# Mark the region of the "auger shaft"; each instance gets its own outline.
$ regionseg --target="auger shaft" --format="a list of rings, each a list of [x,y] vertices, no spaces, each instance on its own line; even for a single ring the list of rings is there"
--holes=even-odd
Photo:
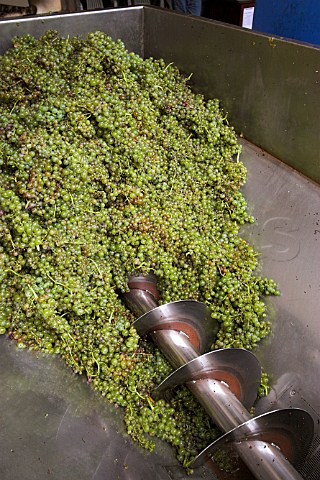
[[[237,427],[241,424],[251,419],[251,415],[237,398],[230,390],[227,385],[213,379],[202,379],[186,383],[187,388],[190,390],[204,408],[215,423],[222,432],[227,432]],[[260,441],[246,441],[236,445],[236,450],[241,458],[257,480],[303,480],[301,476],[286,459],[276,445]],[[178,368],[193,359],[198,357],[199,353],[193,348],[185,334],[172,330],[159,330],[151,333],[151,338],[163,353],[174,368]]]
[[[248,422],[250,434],[255,435],[255,422],[250,422],[251,416],[249,412],[225,382],[212,378],[198,378],[184,383],[197,399],[222,432],[229,432]],[[258,436],[256,441],[248,438],[238,442],[233,442],[233,446],[241,459],[250,471],[255,479],[260,480],[303,480],[301,476],[285,457],[278,446],[270,442],[262,441]],[[148,333],[154,342],[163,353],[174,368],[178,369],[198,358],[201,354],[190,341],[189,336],[184,332],[175,328],[170,328],[164,322],[164,315],[160,316]],[[153,294],[146,290],[133,288],[125,297],[126,302],[133,312],[139,315],[147,313],[158,306]],[[139,332],[139,323],[140,317],[136,323]],[[172,325],[178,325],[173,319]]]

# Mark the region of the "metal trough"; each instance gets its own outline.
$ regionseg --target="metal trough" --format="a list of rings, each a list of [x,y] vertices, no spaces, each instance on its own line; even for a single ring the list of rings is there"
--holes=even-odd
[[[256,405],[256,415],[280,408],[300,407],[312,415],[318,429],[320,414],[320,389],[318,378],[320,363],[320,334],[318,325],[320,301],[320,164],[320,49],[299,43],[290,42],[208,20],[184,16],[150,6],[0,21],[0,54],[10,47],[12,37],[28,33],[38,36],[49,29],[56,29],[63,35],[83,35],[90,31],[103,30],[115,38],[122,38],[128,49],[146,57],[151,56],[173,62],[184,72],[193,74],[194,88],[208,97],[218,97],[242,139],[243,148],[242,159],[248,169],[248,181],[243,191],[257,223],[243,230],[243,234],[261,253],[262,272],[279,282],[281,296],[272,300],[273,333],[255,353],[263,366],[272,376],[272,393]],[[17,348],[4,336],[0,340],[0,405],[0,471],[2,480],[20,478],[36,480],[51,479],[80,480],[128,479],[163,480],[188,478],[177,463],[170,448],[160,442],[152,455],[142,451],[126,436],[119,411],[99,400],[79,377],[75,376],[56,358],[43,358]],[[320,434],[317,429],[311,451],[300,472],[305,479],[315,480],[319,478],[320,454]],[[216,478],[208,469],[198,469],[189,479]]]

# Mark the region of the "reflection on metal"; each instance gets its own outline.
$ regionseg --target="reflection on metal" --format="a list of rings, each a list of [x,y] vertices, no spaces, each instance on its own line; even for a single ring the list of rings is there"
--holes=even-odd
[[[212,351],[197,357],[176,370],[160,384],[154,392],[156,396],[162,395],[165,391],[188,382],[203,379],[215,379],[228,385],[232,392],[241,402],[247,408],[251,408],[256,398],[258,386],[260,382],[261,372],[260,364],[257,359],[251,352],[241,349],[222,349],[220,350]]]
[[[121,38],[128,49],[146,57],[163,58],[168,62],[172,61],[192,78],[194,88],[208,97],[219,97],[235,128],[258,146],[242,139],[243,147],[241,158],[248,170],[248,181],[242,190],[257,222],[242,233],[262,254],[263,273],[279,282],[281,296],[269,301],[273,335],[257,349],[257,355],[266,370],[271,373],[275,386],[285,373],[292,376],[287,389],[280,389],[257,407],[260,413],[271,408],[297,407],[307,410],[319,423],[320,405],[320,384],[318,380],[320,365],[319,311],[320,305],[319,267],[320,261],[320,187],[287,165],[292,166],[313,180],[320,181],[320,139],[317,119],[320,115],[319,93],[320,77],[320,49],[274,38],[271,43],[266,36],[204,19],[192,18],[149,7],[136,8],[42,16],[0,21],[0,55],[11,47],[11,39],[17,35],[30,34],[38,37],[49,29],[56,29],[62,36],[82,35],[95,30],[105,31],[115,39]],[[171,450],[159,445],[160,456],[143,454],[126,439],[118,409],[108,409],[91,394],[88,388],[56,359],[35,356],[32,352],[18,351],[5,338],[1,338],[0,402],[2,406],[0,445],[0,462],[1,480],[20,478],[42,480],[54,471],[56,477],[66,480],[105,480],[107,471],[110,478],[157,480],[186,478],[175,462]],[[310,480],[320,479],[319,432],[301,472]],[[287,225],[275,225],[269,219],[291,219]],[[280,158],[282,162],[267,154],[265,150]],[[280,234],[288,231],[290,238]]]
[[[231,443],[234,450],[251,474],[248,478],[264,480],[302,480],[301,476],[294,467],[304,461],[312,441],[314,433],[314,423],[312,417],[306,411],[298,409],[288,409],[271,412],[252,419],[246,407],[251,407],[260,378],[260,365],[251,353],[241,349],[222,350],[201,355],[204,345],[200,338],[207,339],[205,324],[212,322],[205,306],[198,302],[180,301],[156,307],[141,316],[134,324],[140,335],[149,334],[153,340],[171,363],[177,370],[158,387],[157,395],[180,384],[185,384],[214,421],[221,431],[227,433],[204,450],[192,463],[196,467],[211,459],[213,454],[226,444]],[[138,308],[134,308],[134,296],[128,292],[123,299],[134,312],[138,310],[146,311],[150,302],[148,298],[145,308],[141,305],[141,297],[137,296]],[[233,478],[243,480],[243,474],[240,468],[236,474]],[[134,293],[140,282],[134,282]],[[142,274],[140,284],[145,284]]]
[[[288,217],[272,217],[266,220],[262,226],[262,230],[265,239],[265,243],[260,248],[263,255],[275,261],[284,262],[295,259],[299,255],[300,249],[300,243],[298,237],[299,227],[296,223],[295,219]],[[268,238],[270,238],[270,243],[268,242]]]
[[[299,409],[283,409],[270,412],[251,419],[242,424],[225,434],[206,448],[195,460],[194,466],[198,466],[202,464],[205,458],[209,458],[224,445],[228,443],[232,443],[235,450],[239,452],[239,444],[243,445],[249,440],[249,451],[254,447],[255,441],[261,442],[258,450],[268,448],[270,453],[270,444],[276,445],[287,459],[297,468],[301,468],[308,452],[313,439],[314,425],[312,417],[303,410]],[[277,455],[273,454],[275,458],[272,462],[274,465],[277,460]],[[258,465],[252,464],[250,469],[255,469]],[[245,449],[245,447],[241,447],[241,451]],[[285,476],[280,478],[290,478]]]
[[[213,342],[218,329],[216,321],[211,317],[209,309],[202,303],[195,301],[187,300],[189,301],[177,301],[155,308],[138,319],[135,324],[139,332],[143,335],[153,330],[174,330],[185,333],[193,347],[197,349],[202,353],[208,350]],[[161,328],[158,327],[161,323]]]

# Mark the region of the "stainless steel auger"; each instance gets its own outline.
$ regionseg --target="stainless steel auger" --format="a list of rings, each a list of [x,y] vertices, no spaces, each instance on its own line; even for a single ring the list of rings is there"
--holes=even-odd
[[[196,467],[211,459],[213,455],[221,449],[226,449],[238,463],[233,479],[284,480],[299,480],[303,478],[297,471],[298,466],[303,463],[313,439],[314,427],[313,419],[308,412],[295,408],[275,410],[253,418],[248,411],[255,401],[261,375],[260,363],[252,353],[244,349],[224,349],[207,352],[214,340],[218,327],[205,304],[195,301],[178,301],[158,306],[159,299],[155,277],[149,276],[130,276],[128,284],[129,290],[124,296],[125,302],[132,312],[139,316],[134,325],[140,335],[149,335],[176,370],[155,389],[154,396],[159,397],[179,385],[186,385],[224,434],[199,454],[191,466]],[[215,474],[219,476],[219,470],[214,466]]]

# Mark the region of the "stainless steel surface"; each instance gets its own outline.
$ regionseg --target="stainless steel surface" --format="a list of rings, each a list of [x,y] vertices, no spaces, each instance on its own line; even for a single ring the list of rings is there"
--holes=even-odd
[[[147,274],[149,275],[133,275],[129,276],[128,281],[128,286],[130,290],[133,289],[140,289],[149,292],[153,295],[156,300],[159,300],[159,294],[157,286],[157,279],[155,275],[151,273]]]
[[[10,47],[12,36],[28,33],[38,36],[52,27],[64,35],[76,35],[99,29],[107,32],[114,38],[122,38],[130,51],[174,61],[187,73],[194,72],[193,81],[196,88],[208,96],[220,97],[232,123],[248,138],[317,181],[320,177],[318,117],[320,108],[319,101],[320,50],[292,42],[286,42],[207,20],[182,17],[177,14],[144,7],[135,8],[0,21],[0,54]],[[185,478],[168,450],[157,459],[138,450],[126,437],[122,429],[121,416],[113,409],[108,414],[86,386],[54,358],[37,358],[28,352],[19,352],[7,339],[1,338],[1,389],[0,472],[4,480],[19,478],[38,480],[45,478],[72,480],[98,480],[105,477],[136,480]],[[280,285],[281,297],[269,300],[273,333],[256,352],[264,368],[271,373],[271,383],[277,385],[286,374],[291,376],[290,384],[273,395],[274,403],[291,406],[300,404],[318,419],[320,412],[320,386],[318,379],[320,364],[320,338],[318,324],[320,305],[320,284],[319,275],[320,255],[319,242],[320,188],[316,184],[247,141],[243,141],[242,159],[248,168],[248,181],[243,190],[257,222],[242,233],[261,253],[262,273],[273,277]],[[105,450],[105,433],[95,427],[101,421],[108,430],[110,441]],[[312,480],[319,478],[319,464],[312,474]],[[42,418],[47,413],[52,422],[49,426]],[[98,422],[91,414],[94,409],[97,413]],[[156,451],[165,448],[161,443]]]
[[[315,435],[313,442],[305,462],[301,469],[301,474],[302,472],[303,477],[309,480],[318,480],[319,476],[320,466],[320,437],[317,435]]]
[[[157,307],[158,305],[153,296],[148,292],[143,290],[137,289],[132,289],[131,291],[124,294],[125,303],[137,316],[142,315],[153,309]]]
[[[185,333],[174,330],[158,330],[151,333],[152,340],[157,344],[159,348],[163,353],[174,368],[179,368],[181,365],[191,361],[198,356],[198,352],[193,347],[190,343],[189,339]]]
[[[320,414],[320,385],[318,381],[318,373],[320,369],[320,338],[319,327],[320,291],[320,186],[316,184],[250,143],[243,141],[242,159],[248,170],[248,180],[243,190],[251,211],[256,220],[255,224],[243,230],[242,234],[261,254],[261,269],[266,276],[271,276],[278,282],[281,293],[281,297],[273,298],[270,302],[270,319],[272,323],[272,333],[255,352],[264,368],[269,372],[273,383],[281,383],[282,376],[291,377],[288,385],[279,385],[276,397],[268,408],[277,408],[277,400],[288,386],[287,404],[307,409],[311,413]]]
[[[302,480],[303,478],[285,458],[277,446],[272,444],[258,441],[248,441],[235,445],[235,450],[245,461],[251,472],[257,480],[270,480],[271,478],[275,480],[282,480],[290,478],[297,480]]]
[[[288,409],[272,412],[268,414],[253,418],[225,381],[214,377],[214,373],[220,374],[218,369],[214,372],[209,368],[204,367],[204,374],[212,374],[212,378],[201,378],[198,366],[194,370],[199,378],[187,381],[186,385],[222,432],[228,432],[202,452],[195,460],[193,465],[198,466],[211,458],[211,454],[215,452],[226,443],[233,442],[237,453],[256,479],[267,480],[278,480],[282,478],[289,480],[302,480],[301,476],[293,467],[287,459],[297,463],[297,458],[301,459],[305,458],[311,445],[314,432],[314,421],[307,411]],[[152,310],[138,319],[135,323],[140,334],[150,333],[153,340],[169,361],[178,371],[177,376],[181,376],[178,368],[184,365],[186,372],[189,363],[194,363],[198,352],[191,343],[189,336],[177,329],[177,321],[187,318],[185,314],[188,309],[186,304],[191,302],[181,301],[167,304]],[[193,326],[193,335],[197,336],[197,325],[202,329],[203,319],[202,312],[197,307],[186,324]],[[261,441],[262,447],[253,449],[246,443],[249,439]],[[231,356],[233,360],[241,359],[241,350],[237,349],[235,353]],[[225,366],[230,370],[232,363],[229,357],[229,362],[225,362]],[[240,480],[242,475],[240,470],[235,478]],[[136,306],[132,304],[132,311],[136,310]],[[173,379],[171,375],[167,385]],[[240,390],[245,390],[243,385]],[[197,311],[200,315],[197,319]],[[244,379],[239,375],[238,379]],[[238,441],[242,442],[239,446]]]
[[[15,344],[1,335],[0,340],[0,404],[0,476],[1,480],[48,480],[141,480],[171,480],[175,478],[184,478],[184,473],[175,459],[171,448],[160,442],[157,443],[156,453],[151,454],[139,448],[133,443],[125,432],[121,410],[115,408],[102,398],[94,393],[82,377],[71,372],[59,358],[18,349]],[[199,480],[203,478],[203,471],[195,473],[195,479]],[[177,472],[172,476],[169,471]]]
[[[186,383],[187,388],[191,391],[222,432],[228,432],[204,450],[196,459],[193,465],[197,467],[203,464],[219,448],[230,441],[235,442],[244,442],[239,445],[234,442],[234,448],[241,459],[253,474],[252,478],[264,480],[302,480],[301,476],[284,456],[281,451],[287,452],[290,460],[297,462],[297,458],[304,459],[308,452],[313,436],[314,429],[312,417],[306,412],[302,410],[283,410],[252,419],[249,413],[244,406],[230,390],[226,383],[209,378],[190,381]],[[184,342],[182,346],[184,354],[179,357],[179,342],[176,338],[180,334],[174,331],[174,340],[170,339],[169,330],[159,330],[160,338],[156,337],[158,332],[152,332],[152,338],[175,367],[184,362],[188,348],[188,343]],[[252,448],[251,443],[255,443],[256,438],[260,441],[258,448]],[[191,348],[190,356],[196,355],[195,351]],[[252,442],[246,443],[252,437]],[[162,321],[159,319],[159,328]],[[234,478],[240,479],[241,475]]]
[[[192,72],[192,83],[196,89],[207,97],[215,97],[220,99],[224,108],[229,114],[229,120],[244,137],[316,181],[320,182],[320,140],[318,120],[320,116],[319,92],[320,88],[320,48],[257,33],[250,30],[204,19],[200,19],[163,10],[156,11],[145,8],[145,56],[162,57],[168,62],[173,62],[188,75]]]
[[[188,336],[191,343],[198,352],[201,353],[208,351],[215,338],[217,332],[218,326],[215,320],[211,316],[209,309],[203,303],[190,300],[182,300],[163,305],[158,307],[145,314],[136,320],[134,324],[140,335],[144,335],[158,328],[161,322],[161,329],[174,329],[178,331],[182,331]]]
[[[257,391],[260,384],[261,370],[259,362],[255,356],[247,350],[239,349],[228,349],[209,352],[195,358],[176,370],[170,375],[156,388],[155,393],[160,396],[169,389],[188,382],[207,378],[219,380],[227,384],[231,390],[239,399],[246,408],[250,408],[256,400]]]
[[[267,444],[272,443],[281,449],[282,453],[290,462],[294,466],[300,467],[302,459],[306,456],[310,447],[313,437],[314,428],[313,421],[310,415],[303,410],[297,409],[284,409],[270,412],[251,419],[231,430],[207,447],[196,459],[194,463],[195,466],[201,464],[206,456],[209,458],[224,445],[232,443],[233,448],[238,449],[239,442],[254,441],[261,441]],[[282,478],[289,479],[289,475]],[[288,467],[288,472],[290,471],[290,467]],[[264,461],[268,461],[267,457]]]
[[[129,50],[143,56],[144,52],[144,37],[143,39],[144,11],[145,7],[135,7],[131,8],[124,8],[104,10],[37,16],[30,18],[21,18],[13,20],[0,20],[0,55],[13,45],[11,41],[14,36],[28,34],[38,37],[45,33],[49,29],[57,30],[62,36],[85,36],[87,33],[99,30],[107,32],[113,39],[121,39]]]
[[[18,6],[25,7],[29,6],[29,0],[7,0],[2,2],[0,2],[4,5]]]
[[[139,317],[144,314],[157,307],[158,305],[159,294],[157,288],[156,279],[154,275],[149,274],[148,276],[137,275],[133,275],[129,276],[128,281],[128,285],[129,291],[128,291],[122,295],[123,300],[128,307],[133,313]]]
[[[250,414],[239,400],[230,391],[229,387],[222,382],[211,379],[204,379],[186,383],[186,385],[193,394],[208,413],[222,432],[227,432],[237,427],[251,418]]]

